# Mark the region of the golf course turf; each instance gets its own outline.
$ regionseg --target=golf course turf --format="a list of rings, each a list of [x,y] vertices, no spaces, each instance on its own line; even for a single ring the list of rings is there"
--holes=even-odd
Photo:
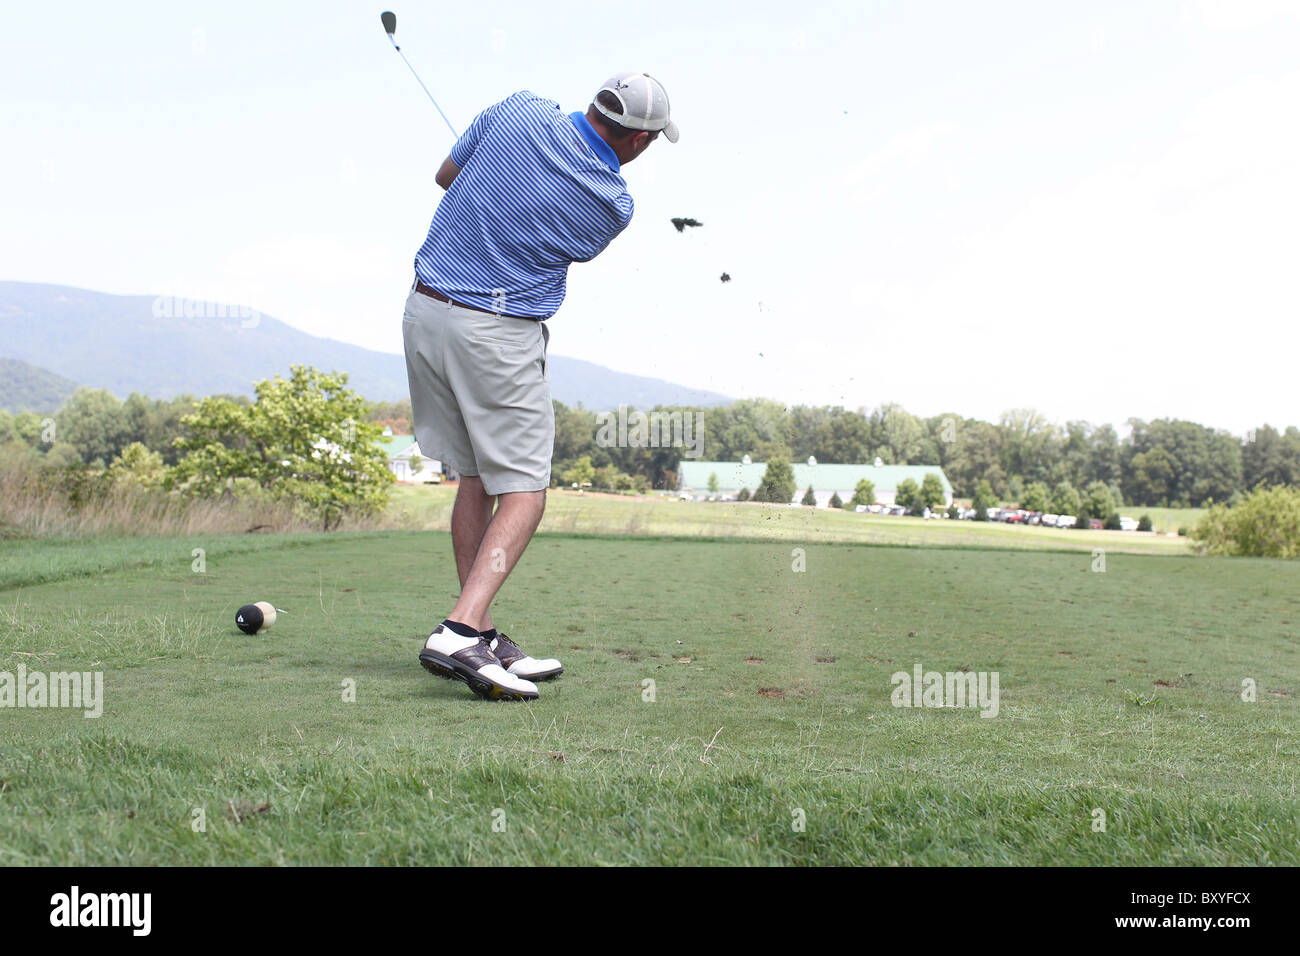
[[[77,709],[0,708],[0,864],[1126,864],[1299,864],[1297,565],[1281,561],[1106,553],[1102,572],[1093,553],[772,541],[543,534],[534,540],[494,608],[495,623],[533,655],[561,657],[567,671],[530,704],[491,704],[422,670],[415,659],[422,638],[451,606],[457,590],[448,534],[435,532],[0,542],[0,671],[103,671],[103,716],[89,720]],[[895,708],[890,675],[925,671],[998,673],[1001,699],[995,718],[972,708]],[[250,638],[234,628],[234,610],[259,599],[286,610],[271,630]]]

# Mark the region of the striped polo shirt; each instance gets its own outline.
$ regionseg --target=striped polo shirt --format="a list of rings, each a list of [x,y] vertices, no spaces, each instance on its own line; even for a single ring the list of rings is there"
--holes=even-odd
[[[450,156],[460,171],[438,205],[427,237],[414,259],[417,278],[454,300],[483,309],[521,317],[546,318],[556,313],[565,296],[568,264],[593,259],[630,223],[634,207],[614,151],[602,140],[581,112],[565,115],[556,103],[523,90],[481,112],[451,150]]]

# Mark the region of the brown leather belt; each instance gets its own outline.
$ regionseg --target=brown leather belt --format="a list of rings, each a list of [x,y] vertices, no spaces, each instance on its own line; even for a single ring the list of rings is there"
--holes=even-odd
[[[531,316],[514,316],[481,308],[456,301],[449,298],[421,281],[417,280],[415,288],[417,292],[437,300],[457,307],[491,315],[496,315],[505,317],[537,320],[541,317]]]

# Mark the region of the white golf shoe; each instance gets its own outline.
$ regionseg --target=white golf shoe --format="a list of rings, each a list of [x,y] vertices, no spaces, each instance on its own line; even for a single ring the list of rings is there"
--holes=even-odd
[[[532,700],[538,697],[536,685],[505,668],[484,639],[463,637],[439,625],[429,637],[419,655],[421,666],[436,676],[465,682],[475,694],[485,699],[496,700]]]
[[[526,654],[504,634],[498,631],[489,642],[488,646],[508,672],[513,675],[531,681],[553,678],[563,673],[563,666],[558,659],[548,659],[538,660]]]

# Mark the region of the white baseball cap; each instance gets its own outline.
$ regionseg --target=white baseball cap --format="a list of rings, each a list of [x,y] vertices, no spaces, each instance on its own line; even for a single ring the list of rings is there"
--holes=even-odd
[[[624,109],[622,113],[615,113],[603,106],[593,96],[593,101],[598,111],[612,122],[627,128],[652,131],[662,131],[668,140],[674,143],[678,141],[679,133],[678,127],[670,118],[670,106],[667,92],[661,83],[646,73],[628,72],[616,74],[608,80],[597,93],[608,92],[615,96]]]

